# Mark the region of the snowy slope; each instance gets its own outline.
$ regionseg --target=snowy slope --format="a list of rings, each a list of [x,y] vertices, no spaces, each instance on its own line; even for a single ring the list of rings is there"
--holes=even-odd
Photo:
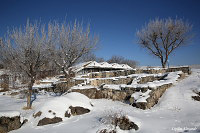
[[[164,94],[159,101],[159,103],[152,108],[148,110],[144,110],[138,109],[126,104],[120,102],[102,99],[98,100],[91,100],[92,104],[94,105],[92,111],[88,114],[77,116],[72,117],[65,121],[56,124],[39,127],[36,126],[30,121],[21,128],[11,132],[16,133],[67,133],[94,133],[99,130],[105,127],[109,127],[109,125],[106,125],[100,122],[99,118],[104,118],[110,114],[114,114],[117,113],[127,115],[132,118],[132,121],[136,123],[139,127],[138,133],[162,133],[185,132],[191,132],[195,133],[200,132],[200,102],[192,100],[191,97],[196,94],[192,91],[200,89],[200,69],[193,69],[193,73],[188,77],[178,82],[172,87],[167,90]],[[55,97],[47,96],[38,96],[36,100],[33,103],[33,110],[28,112],[21,109],[25,104],[25,99],[17,99],[6,96],[0,95],[0,111],[10,110],[14,110],[18,111],[27,118],[31,116],[33,112],[37,109],[40,104],[45,101],[51,100]],[[119,130],[121,132],[129,132],[125,131]],[[133,130],[129,133],[136,131]]]

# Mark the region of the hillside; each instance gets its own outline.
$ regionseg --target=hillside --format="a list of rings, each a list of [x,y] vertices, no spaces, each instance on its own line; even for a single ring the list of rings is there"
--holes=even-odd
[[[192,99],[192,96],[198,95],[194,93],[200,91],[200,69],[192,69],[192,74],[187,77],[179,82],[177,82],[171,87],[167,90],[156,105],[150,109],[144,110],[136,108],[122,102],[103,99],[89,99],[82,96],[81,94],[77,95],[64,95],[59,97],[45,93],[38,94],[36,99],[33,103],[33,109],[28,111],[22,109],[26,104],[26,99],[19,99],[19,95],[13,96],[13,97],[6,95],[0,94],[0,112],[11,111],[15,111],[20,112],[24,119],[28,119],[28,122],[23,125],[20,129],[12,131],[10,132],[17,133],[37,133],[41,132],[56,133],[54,132],[63,133],[91,133],[98,132],[103,129],[112,129],[114,128],[110,122],[109,119],[117,115],[121,116],[125,115],[139,127],[138,133],[160,132],[164,133],[179,132],[192,132],[190,133],[200,132],[200,102]],[[81,105],[82,107],[86,107],[90,109],[90,112],[79,116],[73,116],[69,118],[65,118],[62,122],[51,125],[37,126],[38,119],[33,119],[33,114],[40,110],[45,110],[59,107],[62,111],[62,101],[67,104],[66,108],[71,105]],[[121,130],[118,126],[116,129],[117,133],[122,133],[135,132],[135,129],[129,130]],[[57,112],[55,111],[56,115],[60,113],[58,108]],[[66,98],[75,99],[70,101]],[[67,103],[65,99],[68,101]]]

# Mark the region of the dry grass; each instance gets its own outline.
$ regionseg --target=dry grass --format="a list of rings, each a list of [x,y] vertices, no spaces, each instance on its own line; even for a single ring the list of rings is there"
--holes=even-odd
[[[29,108],[26,106],[25,106],[21,109],[26,110],[32,110],[33,108],[34,107]]]

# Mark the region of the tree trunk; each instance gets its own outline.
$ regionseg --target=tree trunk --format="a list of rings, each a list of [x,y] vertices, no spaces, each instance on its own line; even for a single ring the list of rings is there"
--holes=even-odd
[[[162,62],[162,68],[166,68],[166,63]]]
[[[161,61],[162,65],[162,68],[166,68],[167,63],[167,59],[164,60],[166,61]]]
[[[31,99],[32,93],[32,88],[34,83],[34,79],[31,79],[31,83],[30,81],[28,88],[29,86],[28,90],[27,99],[27,108],[30,109],[32,105]]]
[[[162,68],[165,68],[166,67],[166,63],[164,63],[163,57],[159,59],[161,59]]]
[[[62,71],[65,76],[66,79],[70,78],[69,77],[69,75],[64,67],[62,67]]]
[[[32,88],[30,89],[29,87],[27,98],[27,108],[30,109],[31,107],[31,98],[32,92]]]

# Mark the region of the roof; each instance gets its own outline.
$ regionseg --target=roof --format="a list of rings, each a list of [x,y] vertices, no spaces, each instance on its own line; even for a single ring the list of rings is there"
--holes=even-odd
[[[81,63],[77,65],[72,68],[73,71],[76,72],[80,71],[86,68],[105,68],[116,69],[129,70],[133,69],[133,68],[126,64],[122,64],[114,63],[109,64],[108,62],[101,62],[99,63],[95,61],[91,61],[87,62]]]

